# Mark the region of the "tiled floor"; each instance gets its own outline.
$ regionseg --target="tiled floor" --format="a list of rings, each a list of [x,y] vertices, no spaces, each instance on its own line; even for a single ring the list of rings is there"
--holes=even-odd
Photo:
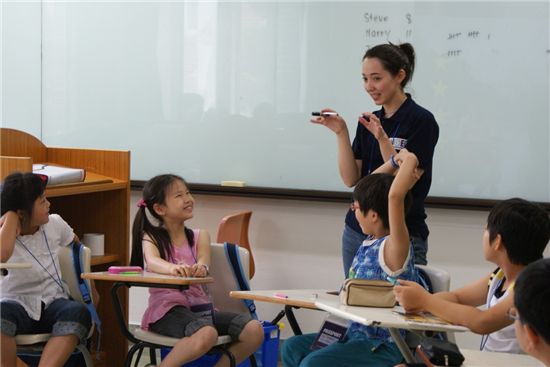
[[[142,367],[146,366],[149,362],[148,352],[143,354],[139,364],[139,365],[137,366]],[[157,362],[161,363],[160,362],[159,354],[157,352]],[[283,367],[283,366],[281,362],[279,362],[277,367]],[[134,362],[133,360],[132,364],[132,366]]]

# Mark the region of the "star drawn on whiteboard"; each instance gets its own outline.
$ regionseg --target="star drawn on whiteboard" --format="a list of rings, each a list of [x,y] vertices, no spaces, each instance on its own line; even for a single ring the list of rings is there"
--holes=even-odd
[[[449,62],[449,59],[447,58],[439,57],[435,59],[435,64],[436,70],[446,71],[447,70],[447,66]]]
[[[436,82],[438,83],[433,84],[433,86],[434,92],[436,96],[444,96],[447,89],[448,88],[447,85],[440,80]]]

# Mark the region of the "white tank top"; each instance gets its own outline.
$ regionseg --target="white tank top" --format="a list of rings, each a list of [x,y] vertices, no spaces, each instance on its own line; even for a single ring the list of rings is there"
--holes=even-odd
[[[504,328],[482,337],[481,350],[485,351],[496,352],[519,353],[524,353],[521,348],[516,338],[514,325],[513,323]],[[497,269],[493,274],[489,283],[486,306],[489,308],[494,306],[507,297],[509,291],[513,288],[513,283],[498,299],[495,294],[505,280],[504,272],[500,269]]]

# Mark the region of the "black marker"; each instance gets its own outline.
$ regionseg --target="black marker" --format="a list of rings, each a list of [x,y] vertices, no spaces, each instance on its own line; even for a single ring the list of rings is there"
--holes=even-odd
[[[335,112],[312,112],[312,116],[322,116],[326,117],[327,116],[337,116],[339,115]]]

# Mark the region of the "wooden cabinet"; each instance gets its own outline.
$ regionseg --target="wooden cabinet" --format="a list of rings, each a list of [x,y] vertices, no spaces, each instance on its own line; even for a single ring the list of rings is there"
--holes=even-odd
[[[2,179],[8,174],[14,171],[32,171],[32,163],[48,163],[70,167],[86,169],[86,180],[81,183],[52,186],[47,188],[46,195],[51,203],[50,212],[60,214],[73,228],[75,233],[81,238],[84,233],[93,232],[105,233],[105,255],[92,258],[93,271],[101,271],[112,265],[127,265],[129,257],[129,245],[130,151],[122,151],[46,147],[41,141],[26,133],[14,129],[0,128],[0,174]],[[95,364],[99,366],[122,366],[128,347],[126,340],[119,330],[111,300],[110,285],[106,282],[98,282],[96,286],[101,297],[98,311],[102,324],[100,360]],[[126,292],[121,298],[126,320],[128,315],[128,296]]]

